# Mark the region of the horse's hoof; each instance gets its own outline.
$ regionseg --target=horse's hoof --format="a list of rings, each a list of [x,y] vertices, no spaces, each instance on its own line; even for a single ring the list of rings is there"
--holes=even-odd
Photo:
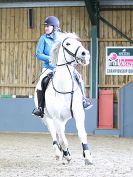
[[[62,163],[64,165],[69,164],[72,158],[70,157],[64,157],[64,159]]]
[[[62,160],[62,153],[59,148],[57,144],[54,144],[53,147],[55,149],[56,155],[55,156],[56,160]]]
[[[55,156],[56,160],[61,161],[62,160],[62,156],[61,155],[57,155]]]
[[[68,164],[71,160],[73,158],[69,155],[65,156],[66,155],[62,156],[67,160]]]
[[[70,153],[68,149],[66,150],[68,151],[63,151],[63,157],[69,162],[70,162],[72,158]]]
[[[65,159],[69,162],[68,163],[71,161],[72,157],[70,156],[69,156]]]
[[[92,165],[93,163],[93,159],[91,154],[89,150],[85,150],[84,152],[85,164],[86,165]]]
[[[85,165],[92,165],[94,164],[87,159],[85,159]]]

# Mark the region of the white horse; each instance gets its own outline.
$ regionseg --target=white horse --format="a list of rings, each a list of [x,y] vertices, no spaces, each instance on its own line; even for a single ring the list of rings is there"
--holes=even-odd
[[[87,65],[89,64],[90,56],[89,51],[85,49],[79,40],[77,36],[71,33],[65,33],[61,38],[59,42],[53,47],[52,54],[53,60],[57,60],[56,71],[53,78],[49,84],[45,93],[45,100],[46,102],[44,118],[42,119],[46,124],[51,134],[53,140],[53,144],[56,154],[56,159],[61,159],[64,157],[68,162],[72,159],[68,147],[68,142],[65,135],[64,130],[65,132],[65,126],[68,120],[73,117],[75,120],[79,138],[82,145],[83,151],[83,155],[85,160],[85,164],[92,164],[92,157],[88,147],[87,140],[87,136],[84,123],[85,119],[85,114],[82,102],[82,93],[80,88],[75,78],[73,73],[75,72],[74,63],[78,64]]]

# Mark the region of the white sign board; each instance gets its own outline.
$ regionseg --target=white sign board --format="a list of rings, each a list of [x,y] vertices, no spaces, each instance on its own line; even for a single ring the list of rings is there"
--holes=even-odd
[[[106,75],[133,75],[133,47],[125,47],[121,46],[123,47],[106,47]]]

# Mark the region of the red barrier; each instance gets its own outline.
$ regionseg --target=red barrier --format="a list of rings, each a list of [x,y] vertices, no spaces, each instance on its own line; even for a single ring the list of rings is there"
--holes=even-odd
[[[111,90],[100,90],[99,93],[99,119],[98,128],[113,128],[113,91]]]

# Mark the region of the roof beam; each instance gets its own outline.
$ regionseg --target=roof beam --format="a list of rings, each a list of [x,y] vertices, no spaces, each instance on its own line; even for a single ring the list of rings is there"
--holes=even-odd
[[[4,3],[0,3],[0,8],[27,8],[42,7],[66,7],[77,6],[75,7],[79,6],[80,7],[85,6],[85,5],[84,1],[51,1],[49,2],[17,2],[7,3],[9,2]]]
[[[133,5],[133,0],[117,0],[119,1],[115,0],[100,0],[99,3],[101,6],[120,6],[120,5],[124,6],[128,6]]]

